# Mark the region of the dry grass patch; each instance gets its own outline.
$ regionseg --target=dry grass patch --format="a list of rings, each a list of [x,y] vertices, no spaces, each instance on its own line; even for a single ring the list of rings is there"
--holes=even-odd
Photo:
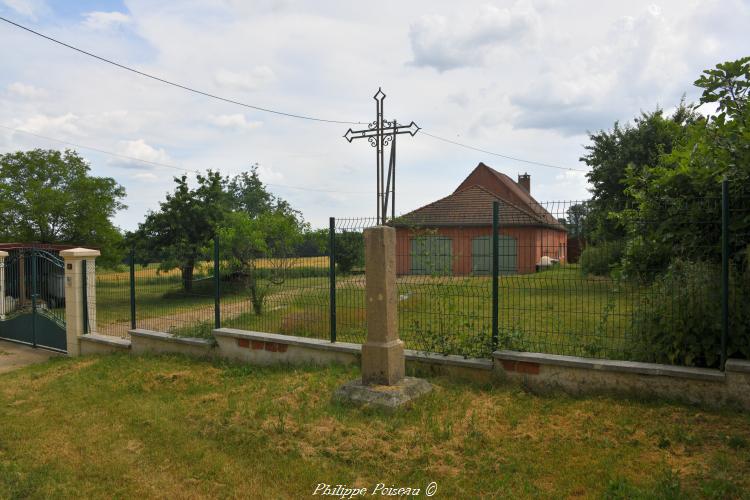
[[[0,497],[151,497],[162,498],[265,497],[294,498],[309,496],[318,482],[373,488],[376,483],[420,487],[437,480],[441,497],[560,496],[632,498],[647,495],[654,497],[740,497],[750,490],[750,417],[742,413],[720,412],[664,403],[614,400],[607,398],[574,399],[564,396],[537,397],[512,386],[485,387],[442,378],[432,379],[436,389],[413,408],[393,415],[331,403],[333,389],[358,375],[351,368],[264,368],[194,361],[185,358],[108,356],[99,358],[61,359],[0,376]]]

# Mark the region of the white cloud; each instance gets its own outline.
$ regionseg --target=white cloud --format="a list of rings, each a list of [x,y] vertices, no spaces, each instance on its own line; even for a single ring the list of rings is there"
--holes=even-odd
[[[250,71],[244,72],[238,72],[222,69],[216,72],[214,80],[216,84],[222,87],[246,91],[254,91],[259,89],[275,80],[275,75],[272,69],[267,66],[257,66]]]
[[[511,103],[519,110],[514,122],[517,127],[526,128],[554,129],[566,134],[574,135],[609,126],[617,119],[629,119],[641,109],[654,109],[657,104],[670,105],[688,88],[694,76],[685,61],[690,59],[692,48],[686,33],[681,32],[674,19],[666,19],[658,6],[650,5],[637,16],[623,16],[612,25],[605,42],[591,47],[569,59],[552,60],[546,70],[521,89],[511,95]]]
[[[21,83],[23,82],[15,82],[7,85],[7,91],[12,94],[19,97],[31,99],[35,99],[42,98],[47,96],[47,92],[43,89],[38,88],[32,85]]]
[[[49,9],[46,3],[42,0],[1,0],[3,4],[25,17],[35,19],[40,15],[47,12]]]
[[[16,128],[34,133],[49,135],[63,135],[67,134],[74,135],[80,135],[81,131],[79,125],[79,116],[72,113],[66,113],[66,114],[55,116],[40,114],[33,115],[22,121]]]
[[[154,167],[138,160],[157,163],[170,164],[172,161],[168,153],[162,148],[157,148],[150,145],[143,139],[136,139],[138,140],[120,141],[118,142],[115,152],[121,155],[133,158],[133,161],[126,158],[111,158],[107,161],[110,165],[127,168],[140,169],[150,169]],[[146,177],[141,177],[142,181]]]
[[[266,165],[262,164],[258,164],[258,174],[262,181],[268,183],[279,183],[284,182],[284,174]]]
[[[85,18],[83,23],[87,28],[95,30],[105,30],[131,23],[132,19],[130,16],[124,13],[115,11],[110,12],[96,11],[95,11],[84,14]]]
[[[239,114],[234,114],[212,115],[208,117],[209,122],[218,127],[224,128],[246,130],[255,129],[263,125],[261,121],[247,121],[245,114],[237,113]]]
[[[131,178],[136,180],[143,181],[154,181],[158,179],[158,176],[153,173],[149,172],[139,172],[132,175]]]
[[[491,5],[483,5],[473,16],[459,15],[428,15],[422,17],[410,27],[410,40],[414,57],[413,64],[417,66],[427,66],[443,71],[462,67],[482,65],[494,49],[506,47],[515,47],[535,37],[540,26],[539,17],[531,4],[524,2],[518,2],[509,8],[502,8]]]
[[[118,152],[122,154],[135,157],[143,160],[166,163],[170,161],[170,157],[163,148],[156,148],[150,145],[143,139],[136,139],[138,140],[125,141],[121,141],[118,148]]]

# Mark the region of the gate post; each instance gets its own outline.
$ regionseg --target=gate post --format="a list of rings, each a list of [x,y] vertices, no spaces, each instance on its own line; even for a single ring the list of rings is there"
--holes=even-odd
[[[5,303],[5,297],[6,293],[5,288],[5,259],[9,254],[5,251],[0,251],[0,320],[4,320],[6,308]]]
[[[89,306],[96,296],[94,271],[84,272],[83,268],[88,260],[94,261],[101,253],[97,250],[78,248],[60,251],[60,257],[64,259],[65,271],[65,303],[67,350],[68,356],[78,356],[80,353],[78,337],[84,334],[84,313],[83,308]],[[86,288],[89,304],[84,304],[83,281],[85,274],[87,282]],[[95,314],[88,314],[95,321]],[[95,328],[92,324],[91,332]]]

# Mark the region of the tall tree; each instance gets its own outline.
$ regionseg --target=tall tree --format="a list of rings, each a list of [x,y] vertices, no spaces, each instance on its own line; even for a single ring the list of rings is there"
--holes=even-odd
[[[186,175],[174,179],[176,186],[174,192],[167,194],[158,211],[148,213],[145,220],[134,233],[127,235],[131,245],[136,246],[136,255],[141,263],[159,262],[162,270],[172,269],[178,266],[181,270],[183,287],[186,291],[191,291],[195,264],[208,253],[207,249],[216,232],[220,222],[224,220],[232,207],[232,200],[226,190],[227,181],[220,173],[209,170],[205,175],[197,174],[197,187],[191,189]]]
[[[0,240],[49,243],[63,243],[99,247],[102,251],[101,261],[114,263],[120,259],[118,246],[122,236],[111,220],[117,211],[127,207],[121,202],[125,195],[125,190],[111,178],[90,176],[90,166],[77,152],[70,150],[63,151],[37,149],[0,155]]]
[[[306,225],[302,223],[299,214],[285,201],[272,195],[258,177],[257,165],[246,172],[232,178],[224,177],[218,172],[210,171],[196,178],[197,186],[191,189],[186,176],[174,179],[176,184],[174,192],[167,194],[158,211],[150,212],[135,232],[128,235],[129,243],[135,247],[140,263],[159,262],[162,271],[179,267],[181,271],[184,291],[191,291],[195,266],[202,259],[209,258],[211,242],[220,229],[235,242],[247,242],[249,254],[235,245],[238,255],[235,261],[252,266],[256,255],[274,247],[273,233],[280,227],[290,227],[279,222],[281,219],[294,221],[301,231]],[[271,238],[260,245],[259,241],[267,236]],[[280,218],[265,218],[270,214]]]
[[[664,268],[676,254],[691,260],[719,261],[720,255],[721,213],[719,199],[721,195],[721,179],[729,180],[731,204],[737,215],[731,217],[730,236],[730,253],[739,262],[746,257],[750,231],[750,218],[742,215],[750,202],[750,193],[747,188],[750,178],[750,56],[735,61],[725,62],[705,72],[694,84],[703,89],[700,104],[715,103],[717,107],[715,114],[695,121],[686,131],[684,138],[670,153],[660,156],[656,162],[641,171],[628,171],[626,178],[627,194],[635,200],[633,209],[623,212],[619,217],[629,229],[630,247],[626,255],[628,267],[636,268],[650,263],[653,268]],[[642,220],[655,221],[644,227]]]
[[[587,153],[580,159],[592,168],[587,176],[591,186],[592,200],[590,206],[589,222],[593,238],[603,240],[621,239],[624,235],[624,229],[608,215],[621,211],[633,199],[626,191],[626,175],[640,175],[645,166],[656,165],[661,155],[670,153],[675,145],[683,138],[687,125],[696,120],[697,116],[692,107],[687,105],[683,101],[672,115],[666,116],[661,108],[649,113],[643,113],[634,119],[633,124],[621,126],[617,121],[611,131],[600,131],[589,135],[592,144],[585,146]]]
[[[223,259],[232,275],[242,280],[248,293],[256,315],[262,315],[265,298],[271,286],[280,284],[284,282],[286,272],[294,265],[294,260],[290,258],[302,238],[302,232],[305,225],[293,214],[275,210],[262,213],[252,218],[245,212],[240,211],[229,214],[219,231],[223,250]],[[257,264],[262,258],[264,263],[263,270]]]

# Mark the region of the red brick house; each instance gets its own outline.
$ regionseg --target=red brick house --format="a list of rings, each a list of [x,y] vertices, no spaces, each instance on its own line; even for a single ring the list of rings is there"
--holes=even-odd
[[[530,195],[530,178],[528,174],[520,175],[517,182],[481,162],[452,194],[404,215],[394,223],[397,230],[397,270],[398,274],[486,275],[491,273],[492,206],[494,201],[500,201],[499,260],[500,273],[504,275],[530,273],[551,260],[565,261],[567,244],[567,232],[565,227]]]

